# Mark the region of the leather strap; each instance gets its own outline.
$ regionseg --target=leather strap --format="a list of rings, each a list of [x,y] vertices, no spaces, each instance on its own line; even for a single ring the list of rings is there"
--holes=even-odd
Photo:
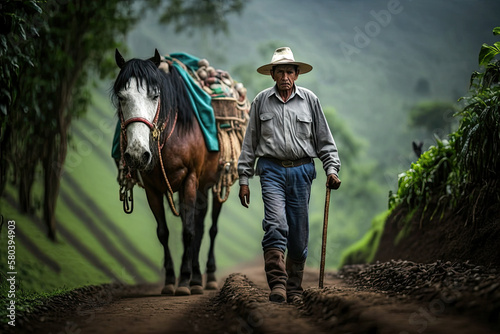
[[[266,159],[276,164],[286,168],[295,167],[310,163],[312,162],[312,158],[308,157],[295,160],[282,160],[274,158],[265,157],[264,159]]]

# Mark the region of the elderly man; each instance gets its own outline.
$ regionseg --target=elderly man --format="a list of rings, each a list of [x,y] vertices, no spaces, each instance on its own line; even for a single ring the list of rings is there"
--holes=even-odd
[[[320,158],[327,176],[327,186],[332,189],[338,189],[341,183],[338,177],[340,162],[336,146],[318,98],[309,90],[294,84],[300,74],[304,74],[312,70],[312,65],[295,61],[291,48],[281,47],[274,52],[271,62],[258,68],[257,73],[271,76],[275,82],[274,86],[259,93],[252,102],[249,121],[238,164],[241,204],[248,208],[250,201],[250,193],[248,181],[254,174],[260,176],[264,209],[263,229],[265,233],[262,242],[267,280],[271,291],[269,301],[278,302],[300,303],[302,299],[302,278],[307,255],[309,231],[309,202],[312,181],[316,176],[313,158]],[[255,161],[258,157],[257,165],[254,170]],[[287,254],[285,263],[285,250]]]

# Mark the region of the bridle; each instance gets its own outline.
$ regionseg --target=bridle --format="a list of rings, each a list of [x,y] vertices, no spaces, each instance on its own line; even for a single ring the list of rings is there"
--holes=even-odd
[[[132,117],[126,120],[124,118],[123,113],[120,106],[118,111],[121,123],[122,136],[123,134],[126,140],[126,130],[127,126],[133,123],[139,122],[145,124],[149,127],[152,132],[153,138],[155,141],[161,132],[166,126],[166,121],[163,125],[163,129],[158,134],[158,130],[157,123],[159,118],[161,102],[159,97],[155,116],[153,122],[151,122],[147,119],[143,117]]]
[[[161,102],[159,97],[155,116],[152,123],[147,119],[143,117],[132,117],[126,120],[124,118],[123,113],[120,106],[118,109],[118,113],[120,118],[121,125],[120,142],[122,160],[124,156],[123,151],[126,146],[127,140],[126,128],[131,124],[139,122],[144,124],[148,126],[151,131],[152,139],[159,143],[159,149],[158,153],[161,157],[161,150],[165,144],[172,134],[175,128],[177,120],[177,109],[176,111],[173,125],[171,130],[168,136],[164,137],[163,141],[160,146],[160,139],[161,135],[166,128],[169,122],[170,112],[166,119],[161,126],[158,124],[159,114],[160,116]]]
[[[143,117],[132,117],[126,120],[125,120],[120,105],[118,108],[118,112],[121,124],[120,139],[121,163],[126,173],[126,178],[131,179],[131,169],[126,164],[124,157],[124,151],[127,141],[126,129],[130,124],[139,122],[148,126],[151,131],[153,141],[157,142],[158,148],[158,153],[162,172],[167,185],[168,191],[167,195],[169,203],[174,215],[179,216],[179,214],[175,207],[173,200],[173,192],[166,174],[164,166],[161,152],[164,146],[173,133],[177,122],[178,110],[176,110],[173,124],[171,130],[167,136],[165,136],[163,142],[160,144],[161,135],[166,128],[169,121],[170,114],[169,112],[167,118],[160,127],[158,123],[161,105],[161,101],[159,97],[156,113],[152,123],[147,119]],[[127,208],[130,207],[124,203],[124,209],[126,213],[130,213],[133,211]],[[130,198],[133,202],[132,190],[130,189],[131,194]]]

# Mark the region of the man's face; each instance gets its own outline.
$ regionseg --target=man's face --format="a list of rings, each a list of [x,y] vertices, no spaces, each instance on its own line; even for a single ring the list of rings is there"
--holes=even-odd
[[[271,71],[271,75],[273,79],[277,84],[278,90],[283,91],[292,89],[295,81],[298,77],[299,73],[298,72],[298,68],[296,72],[296,67],[292,65],[279,65],[275,67],[274,71]]]

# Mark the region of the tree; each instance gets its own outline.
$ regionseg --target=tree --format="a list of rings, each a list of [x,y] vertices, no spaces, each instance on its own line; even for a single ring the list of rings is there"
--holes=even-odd
[[[33,1],[7,1],[1,5],[0,18],[0,79],[1,83],[0,96],[0,161],[1,165],[0,176],[0,194],[3,193],[7,178],[7,171],[9,163],[14,165],[14,180],[20,184],[19,189],[20,204],[23,211],[27,211],[26,197],[25,193],[30,189],[33,182],[34,172],[29,171],[24,178],[20,178],[22,168],[19,166],[26,166],[32,169],[32,165],[28,163],[31,159],[31,155],[17,150],[17,145],[23,145],[13,138],[18,137],[20,133],[25,133],[24,122],[18,122],[31,108],[29,101],[22,94],[22,82],[24,68],[34,68],[35,48],[34,44],[28,42],[27,32],[34,36],[38,36],[39,26],[28,22],[39,22],[42,9]],[[19,112],[12,112],[17,105]],[[25,140],[28,136],[21,139]]]
[[[40,167],[43,175],[43,219],[47,226],[49,238],[56,239],[55,211],[61,176],[66,158],[71,120],[85,113],[90,101],[89,80],[96,74],[106,78],[115,68],[112,53],[129,30],[146,9],[155,8],[161,4],[159,0],[149,2],[126,0],[91,1],[87,0],[7,0],[0,5],[0,77],[2,84],[0,90],[0,145],[1,151],[0,194],[2,194],[8,177],[17,185],[21,212],[32,212],[31,190]],[[213,27],[214,31],[227,31],[227,22],[220,19],[229,13],[242,11],[243,5],[242,0],[205,0],[201,2],[170,0],[167,4],[163,18],[166,22],[183,23],[197,27]]]
[[[55,239],[55,210],[61,175],[66,155],[71,121],[75,117],[84,113],[90,100],[87,82],[91,73],[95,72],[105,77],[112,70],[111,61],[102,56],[109,49],[117,46],[118,36],[123,36],[135,19],[130,6],[124,6],[128,2],[120,1],[109,1],[103,2],[79,0],[75,1],[58,0],[60,1],[6,1],[3,16],[14,17],[11,29],[2,34],[2,41],[6,41],[2,56],[11,57],[14,64],[2,64],[2,78],[7,88],[2,99],[2,135],[1,139],[2,153],[2,186],[5,182],[7,167],[11,165],[14,181],[18,186],[20,209],[25,212],[32,212],[31,191],[38,166],[42,167],[44,191],[43,204],[43,219],[47,225],[50,238]]]

